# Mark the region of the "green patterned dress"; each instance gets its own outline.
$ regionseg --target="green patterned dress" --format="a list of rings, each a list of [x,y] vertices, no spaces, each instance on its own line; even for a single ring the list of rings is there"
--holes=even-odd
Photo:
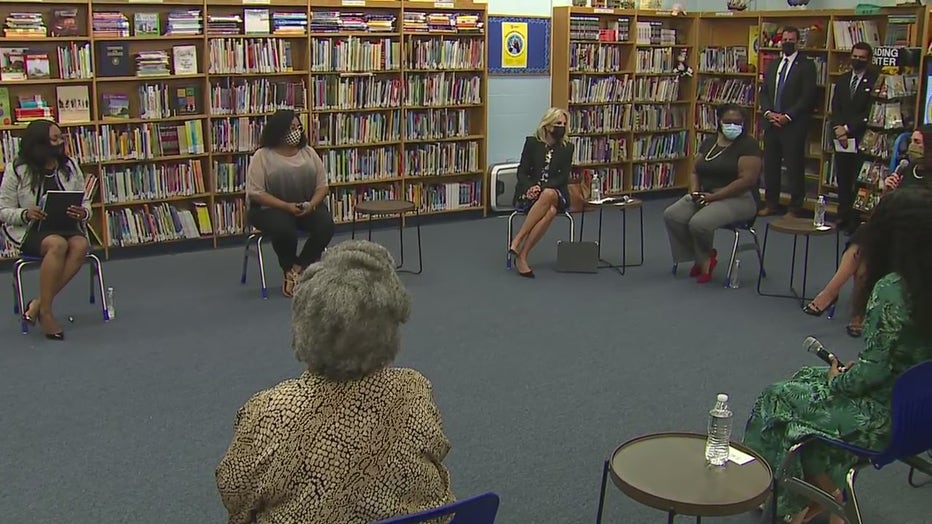
[[[831,381],[827,380],[828,367],[805,367],[796,372],[790,380],[768,386],[756,401],[745,431],[744,443],[764,456],[775,471],[780,468],[791,445],[802,436],[817,434],[873,449],[883,449],[890,439],[890,417],[889,406],[896,377],[911,366],[932,358],[932,342],[923,338],[909,319],[904,283],[899,275],[888,274],[876,283],[868,303],[864,332],[866,344],[855,366]],[[812,443],[802,450],[789,472],[793,475],[827,473],[837,487],[844,487],[846,473],[855,463],[855,456],[820,443]],[[808,505],[807,501],[783,490],[778,501],[778,515],[783,516],[797,513]]]

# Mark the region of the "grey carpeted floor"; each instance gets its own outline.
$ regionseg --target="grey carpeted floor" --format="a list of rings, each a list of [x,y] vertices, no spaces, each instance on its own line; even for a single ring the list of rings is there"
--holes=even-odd
[[[447,462],[460,498],[492,489],[503,497],[499,522],[507,524],[593,522],[603,459],[622,441],[644,433],[668,430],[702,430],[717,392],[731,393],[739,431],[760,388],[815,360],[800,349],[803,337],[814,333],[844,357],[855,357],[861,343],[844,335],[844,314],[832,321],[804,316],[795,301],[757,297],[752,282],[757,266],[751,253],[743,254],[743,287],[734,291],[721,288],[722,266],[717,283],[699,287],[684,275],[671,277],[668,249],[660,214],[666,201],[654,201],[646,206],[646,265],[622,276],[606,271],[594,276],[554,273],[555,242],[567,229],[558,220],[532,259],[539,278],[530,282],[504,270],[504,218],[430,225],[424,228],[426,273],[404,277],[415,299],[399,365],[415,367],[431,378],[453,448]],[[225,520],[213,480],[213,469],[228,445],[235,410],[254,392],[302,371],[289,349],[289,303],[275,294],[267,303],[259,299],[255,278],[245,287],[238,284],[240,248],[107,262],[107,282],[116,289],[117,318],[105,327],[86,299],[86,278],[75,280],[58,305],[59,316],[74,315],[65,344],[46,341],[37,333],[19,336],[16,319],[8,312],[0,326],[0,407],[0,521],[13,524],[209,523]],[[896,464],[881,471],[865,471],[859,484],[868,523],[932,523],[931,491],[907,488],[904,468]],[[664,522],[664,514],[639,506],[612,488],[607,503],[607,522]],[[788,278],[789,240],[772,234],[768,285],[783,289]],[[826,281],[832,270],[831,239],[813,240],[811,289]],[[608,214],[604,246],[609,255],[617,247],[618,217]],[[384,231],[376,239],[396,248],[395,235]],[[752,523],[756,514],[721,521]],[[719,251],[728,250],[726,235],[719,235]],[[273,290],[280,277],[270,270]]]

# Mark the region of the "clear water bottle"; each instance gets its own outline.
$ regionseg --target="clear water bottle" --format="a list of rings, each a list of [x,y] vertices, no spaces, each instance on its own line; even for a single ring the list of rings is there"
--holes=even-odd
[[[733,414],[728,405],[728,395],[719,393],[715,406],[710,412],[707,441],[705,451],[706,463],[716,466],[723,466],[727,462],[729,453]]]
[[[815,209],[813,223],[814,227],[819,228],[824,227],[825,223],[826,200],[824,195],[820,195],[818,198]]]
[[[602,184],[600,176],[598,174],[594,174],[591,178],[590,183],[590,201],[597,201],[602,199]]]
[[[738,289],[740,286],[740,259],[736,258],[733,266],[729,283],[729,288],[734,289]]]
[[[109,319],[112,320],[115,318],[114,291],[114,287],[108,287],[106,291],[107,311]]]

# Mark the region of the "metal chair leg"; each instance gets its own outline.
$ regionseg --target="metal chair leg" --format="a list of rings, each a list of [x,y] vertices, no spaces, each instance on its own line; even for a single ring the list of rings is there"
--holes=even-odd
[[[564,211],[564,216],[568,219],[569,223],[569,242],[575,242],[575,221],[572,215],[568,211]]]
[[[764,266],[764,260],[760,241],[757,233],[754,228],[748,228],[749,233],[751,234],[754,241],[755,248],[756,252],[759,262],[759,269],[760,275],[766,278],[766,272]]]
[[[674,263],[672,266],[672,270],[671,271],[672,275],[676,276],[678,268],[678,264]]]
[[[14,285],[17,294],[16,301],[20,314],[25,312],[24,296],[22,284],[22,272],[26,264],[19,261],[14,264]],[[28,323],[21,318],[20,321],[22,334],[28,334]]]
[[[254,234],[251,234],[247,237],[244,248],[244,253],[243,257],[241,279],[241,284],[245,285],[247,281],[247,273],[248,261],[250,254],[250,246],[253,241],[255,236]]]
[[[508,218],[507,224],[506,253],[506,269],[510,270],[512,267],[512,258],[509,252],[510,246],[513,236],[513,224],[515,217],[519,214],[515,210]]]
[[[95,304],[96,300],[95,294],[95,272],[93,264],[91,264],[88,269],[89,277],[89,304]]]
[[[21,314],[20,308],[19,294],[16,280],[15,275],[11,283],[12,287],[13,295],[13,313],[17,316]],[[15,268],[18,262],[14,264],[14,276],[15,274]]]
[[[264,256],[262,250],[262,243],[264,239],[261,235],[256,238],[257,264],[260,277],[261,295],[264,300],[269,298],[264,261]]]
[[[94,274],[96,278],[96,282],[92,282],[92,297],[93,293],[94,284],[96,284],[97,290],[101,298],[101,303],[102,317],[104,322],[110,322],[107,298],[105,289],[105,283],[103,273],[101,260],[95,254],[88,254],[86,258],[87,258],[91,265],[92,274]]]
[[[740,231],[738,228],[734,228],[734,241],[725,280],[724,287],[729,288],[731,283],[735,267],[734,266],[740,241]]]

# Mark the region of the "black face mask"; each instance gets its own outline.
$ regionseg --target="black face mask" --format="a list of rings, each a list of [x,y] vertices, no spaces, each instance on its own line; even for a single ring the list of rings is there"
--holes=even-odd
[[[789,56],[796,52],[797,48],[797,44],[794,42],[783,42],[781,47],[785,56]]]
[[[867,61],[860,59],[851,59],[851,65],[852,69],[859,72],[865,70],[867,66]]]
[[[558,140],[562,140],[565,135],[566,131],[565,126],[554,126],[551,131],[551,135],[554,139]]]
[[[51,155],[56,157],[60,156],[64,154],[65,148],[64,144],[60,144],[58,145],[50,145],[49,148]]]

